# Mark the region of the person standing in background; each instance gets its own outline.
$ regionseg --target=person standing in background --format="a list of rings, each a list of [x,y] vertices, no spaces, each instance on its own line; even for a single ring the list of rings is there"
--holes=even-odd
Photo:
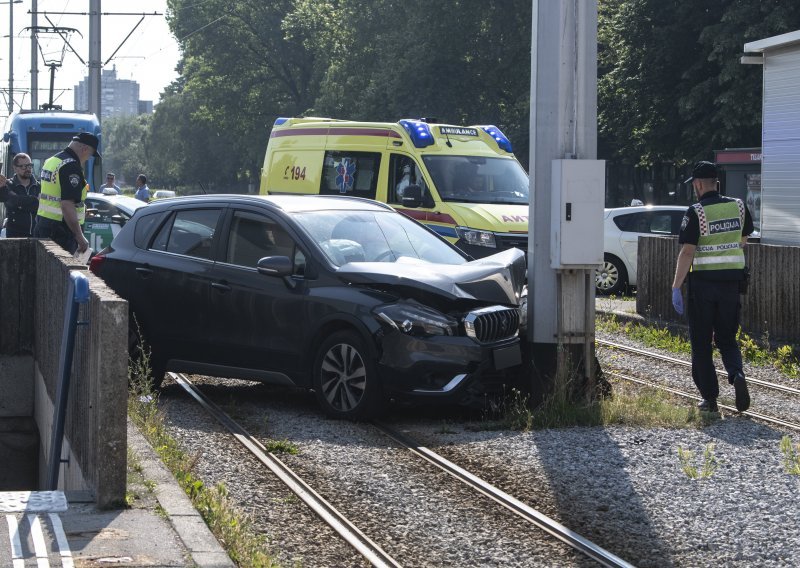
[[[85,216],[85,201],[89,186],[84,176],[83,165],[92,156],[101,157],[97,150],[99,143],[97,136],[84,132],[73,137],[67,148],[45,161],[41,174],[41,191],[34,238],[51,239],[73,255],[76,251],[83,254],[88,248],[89,244],[83,233],[82,228]]]
[[[147,177],[143,174],[139,174],[136,179],[136,189],[135,198],[146,203],[150,201],[150,193],[149,189],[147,185]]]
[[[7,219],[6,230],[6,237],[11,238],[21,238],[32,237],[39,205],[40,184],[35,178],[32,171],[33,165],[30,156],[24,153],[15,154],[12,162],[15,172],[9,180],[0,174],[0,202],[5,202]]]
[[[112,172],[107,173],[106,182],[100,189],[101,193],[105,195],[118,195],[121,191],[119,186],[115,182],[115,174]]]
[[[750,397],[744,372],[741,353],[736,337],[739,327],[740,301],[739,294],[745,275],[744,244],[754,229],[750,213],[741,200],[721,196],[717,189],[717,169],[714,163],[703,161],[696,164],[690,177],[684,183],[691,182],[699,202],[688,208],[683,218],[679,235],[680,250],[672,286],[672,303],[677,313],[683,315],[684,309],[681,286],[688,276],[687,297],[692,369],[692,377],[703,399],[698,406],[701,411],[718,412],[719,383],[713,360],[713,343],[718,347],[730,384],[734,387],[736,408],[740,412],[747,410],[750,404]]]

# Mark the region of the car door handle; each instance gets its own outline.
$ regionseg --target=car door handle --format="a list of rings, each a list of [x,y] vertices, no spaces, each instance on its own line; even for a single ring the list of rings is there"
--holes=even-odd
[[[212,282],[211,285],[213,288],[220,292],[227,292],[231,290],[230,286],[226,284],[214,282]]]
[[[143,267],[138,267],[134,270],[143,278],[148,278],[153,274],[153,270],[149,268]]]

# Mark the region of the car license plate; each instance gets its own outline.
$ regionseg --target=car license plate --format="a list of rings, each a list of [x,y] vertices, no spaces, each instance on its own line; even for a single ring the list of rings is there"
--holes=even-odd
[[[521,364],[521,352],[519,344],[515,344],[515,345],[499,348],[493,350],[493,360],[495,369],[499,370]]]

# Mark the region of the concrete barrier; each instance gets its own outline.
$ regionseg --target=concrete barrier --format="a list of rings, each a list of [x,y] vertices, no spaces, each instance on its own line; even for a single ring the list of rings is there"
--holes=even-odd
[[[758,243],[748,243],[745,249],[746,262],[751,274],[748,293],[742,296],[741,327],[751,336],[759,339],[767,335],[769,339],[796,344],[800,343],[800,247],[769,245]],[[639,237],[638,248],[636,312],[641,315],[666,321],[686,321],[674,312],[671,302],[671,287],[680,246],[676,237]]]
[[[65,428],[59,489],[66,491],[88,491],[100,507],[109,507],[124,502],[127,455],[126,426],[127,404],[127,304],[82,265],[76,264],[72,257],[52,242],[23,239],[0,239],[0,418],[11,419],[33,417],[39,433],[37,479],[31,479],[29,489],[40,489],[45,480],[55,397],[69,270],[85,270],[90,282],[90,302],[80,307],[79,320],[88,322],[77,329]]]

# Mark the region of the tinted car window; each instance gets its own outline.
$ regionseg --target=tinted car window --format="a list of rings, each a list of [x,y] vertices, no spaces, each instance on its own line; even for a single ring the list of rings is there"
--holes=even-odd
[[[134,236],[134,244],[139,248],[147,248],[147,242],[157,222],[162,216],[158,214],[152,214],[141,217],[136,224]]]
[[[153,244],[153,249],[200,258],[210,259],[213,237],[221,211],[217,209],[201,209],[197,210],[180,210],[160,230]]]
[[[233,216],[225,259],[226,263],[249,267],[255,267],[259,259],[269,256],[286,256],[292,258],[294,249],[294,242],[288,233],[279,225],[265,216],[243,211],[236,211]]]
[[[653,214],[650,226],[650,232],[652,233],[668,235],[671,234],[671,215],[668,213],[661,213],[659,214]]]
[[[87,210],[86,212],[87,220],[92,220],[98,222],[111,222],[112,216],[118,215],[122,215],[126,220],[129,216],[121,212],[118,208],[111,204],[103,201],[88,199],[85,201]]]
[[[664,235],[677,234],[679,226],[683,213],[679,212],[666,211],[662,212],[649,211],[645,212],[620,215],[615,218],[614,222],[620,230],[627,232],[660,234]]]

